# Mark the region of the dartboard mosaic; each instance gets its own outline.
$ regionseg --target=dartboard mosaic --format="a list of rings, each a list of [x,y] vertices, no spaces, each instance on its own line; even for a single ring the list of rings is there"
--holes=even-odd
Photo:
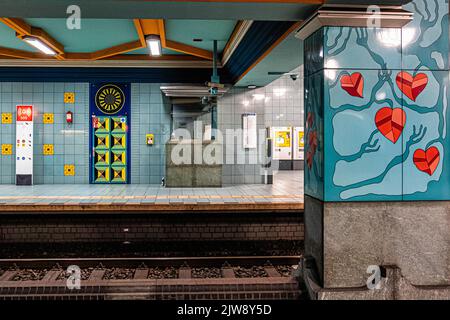
[[[125,97],[123,91],[117,86],[112,84],[108,84],[101,87],[97,92],[95,98],[95,103],[98,109],[104,113],[110,115],[118,113],[123,107],[125,103]]]

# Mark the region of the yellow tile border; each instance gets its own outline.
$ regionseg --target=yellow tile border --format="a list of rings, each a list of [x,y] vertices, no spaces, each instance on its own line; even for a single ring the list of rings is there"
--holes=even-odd
[[[54,155],[54,145],[52,144],[44,144],[43,147],[43,155]]]
[[[66,165],[68,164],[64,165],[64,176],[74,176],[75,174],[75,166],[73,165]]]
[[[52,113],[44,113],[43,116],[43,123],[46,124],[53,124],[54,122],[54,114]]]
[[[4,155],[12,155],[12,151],[13,147],[12,144],[2,144],[1,149],[1,154]]]
[[[64,95],[64,103],[70,104],[74,104],[75,102],[75,93],[73,92],[65,92]]]
[[[13,117],[12,113],[2,113],[2,124],[12,124],[13,120]]]

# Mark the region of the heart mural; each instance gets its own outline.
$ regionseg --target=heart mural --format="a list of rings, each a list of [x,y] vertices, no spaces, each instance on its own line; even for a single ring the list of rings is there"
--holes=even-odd
[[[343,75],[340,80],[341,86],[346,92],[352,96],[363,98],[364,79],[361,73],[357,72],[354,73],[350,75]]]
[[[307,129],[312,127],[314,123],[314,114],[312,112],[308,112],[306,122],[306,127]]]
[[[311,169],[313,164],[313,159],[317,149],[318,144],[317,139],[317,134],[315,130],[314,131],[310,131],[308,134],[308,149],[306,153],[306,159],[309,169]]]
[[[419,73],[413,76],[408,72],[405,71],[397,73],[396,82],[399,88],[407,97],[413,101],[416,101],[416,99],[420,94],[424,90],[428,83],[428,76],[423,73]]]
[[[306,160],[308,168],[311,169],[313,164],[313,161],[314,153],[309,150],[306,153]]]
[[[438,166],[440,159],[440,155],[439,150],[435,147],[431,147],[426,150],[421,149],[417,149],[414,153],[413,157],[413,161],[418,170],[426,173],[431,176],[434,172]]]
[[[402,109],[398,108],[383,107],[376,113],[375,118],[375,123],[380,133],[395,144],[399,138],[402,132],[405,125],[406,119],[406,114]]]

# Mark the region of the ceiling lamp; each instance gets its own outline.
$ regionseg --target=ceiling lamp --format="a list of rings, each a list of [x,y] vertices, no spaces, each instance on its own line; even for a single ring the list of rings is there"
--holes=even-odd
[[[157,35],[148,35],[147,37],[146,35],[146,40],[148,47],[150,51],[150,55],[153,56],[161,56],[162,54],[161,41],[159,36]]]
[[[45,44],[39,39],[34,37],[27,36],[23,38],[23,40],[32,46],[36,48],[42,52],[43,53],[49,55],[55,55],[57,54],[55,51]]]

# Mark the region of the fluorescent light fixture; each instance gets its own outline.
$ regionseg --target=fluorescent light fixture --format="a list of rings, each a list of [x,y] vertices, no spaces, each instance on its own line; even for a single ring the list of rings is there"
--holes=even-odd
[[[260,101],[264,99],[265,97],[265,95],[263,94],[253,94],[253,98],[258,101]]]
[[[273,91],[274,95],[278,97],[284,96],[286,92],[286,88],[274,88]]]
[[[159,36],[157,35],[148,35],[146,38],[146,40],[148,47],[150,51],[151,56],[161,56],[162,54],[161,41]]]
[[[45,54],[50,55],[56,55],[56,52],[45,44],[39,39],[34,37],[27,36],[22,39],[32,46],[36,48]]]

